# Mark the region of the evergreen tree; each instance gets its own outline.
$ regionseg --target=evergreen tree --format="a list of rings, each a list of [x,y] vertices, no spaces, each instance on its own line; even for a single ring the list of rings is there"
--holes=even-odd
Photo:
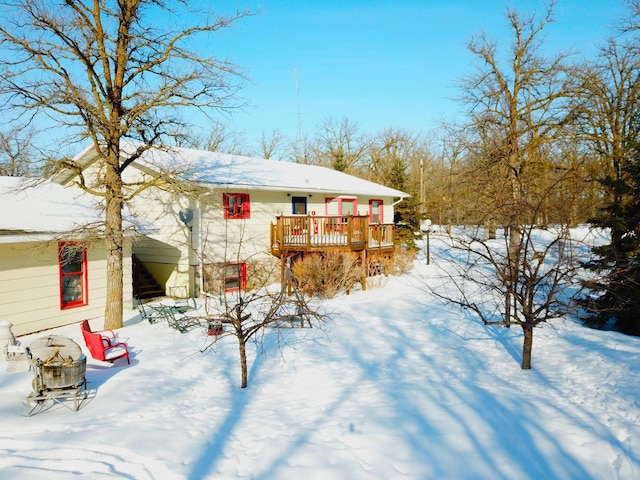
[[[584,318],[586,325],[598,328],[603,328],[608,325],[627,334],[640,336],[640,143],[637,136],[640,131],[640,117],[636,116],[631,137],[626,141],[627,160],[621,163],[615,175],[608,175],[602,181],[603,188],[610,194],[611,202],[592,223],[596,226],[610,229],[611,243],[592,249],[597,257],[586,266],[599,275],[597,279],[585,282],[585,286],[590,290],[590,294],[581,301],[588,313]]]
[[[412,196],[403,200],[395,206],[393,220],[396,230],[396,236],[398,243],[411,249],[416,249],[415,241],[419,238],[420,214],[420,172],[415,170],[420,161],[415,161],[423,153],[419,148],[415,136],[402,129],[389,128],[376,134],[368,144],[368,161],[366,167],[368,174],[366,178],[384,185],[407,193]],[[391,219],[385,219],[386,223]]]
[[[414,250],[417,248],[415,243],[420,235],[419,195],[416,195],[415,188],[410,183],[410,177],[408,171],[408,159],[395,155],[391,155],[390,162],[390,167],[384,176],[383,180],[383,184],[389,187],[411,194],[411,197],[405,199],[396,205],[394,212],[394,222],[396,230],[396,235],[400,244]]]

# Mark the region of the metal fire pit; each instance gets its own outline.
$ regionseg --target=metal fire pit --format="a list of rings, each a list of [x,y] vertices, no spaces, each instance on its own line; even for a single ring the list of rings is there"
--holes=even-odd
[[[87,397],[85,376],[86,368],[86,357],[77,343],[66,337],[55,335],[51,335],[35,340],[27,349],[31,359],[34,378],[32,384],[33,392],[28,395],[26,403],[27,415],[31,415],[38,406],[42,406],[49,400],[59,403],[74,411],[79,409],[83,400]]]

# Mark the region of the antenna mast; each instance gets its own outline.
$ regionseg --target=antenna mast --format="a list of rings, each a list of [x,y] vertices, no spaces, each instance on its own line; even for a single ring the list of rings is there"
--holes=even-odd
[[[300,107],[299,92],[298,74],[297,67],[294,67],[294,76],[296,92],[297,116],[297,140],[300,141],[302,136],[302,127]]]

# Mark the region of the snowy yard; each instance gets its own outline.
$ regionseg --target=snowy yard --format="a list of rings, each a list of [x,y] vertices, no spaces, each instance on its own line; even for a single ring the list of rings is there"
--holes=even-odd
[[[211,339],[203,328],[180,334],[163,323],[149,324],[131,310],[119,335],[132,349],[131,366],[121,359],[112,367],[88,358],[86,374],[90,396],[78,412],[72,412],[58,405],[27,418],[24,401],[31,390],[32,373],[8,374],[0,361],[0,476],[3,480],[32,478],[63,479],[76,478],[187,479],[516,479],[640,479],[640,338],[588,329],[568,318],[535,330],[532,371],[520,370],[522,335],[520,328],[486,327],[468,312],[443,304],[427,294],[423,279],[436,278],[444,244],[437,235],[431,236],[431,266],[419,257],[411,274],[378,280],[379,285],[325,303],[333,318],[322,328],[288,329],[268,331],[262,351],[250,350],[249,387],[242,390],[235,339],[221,338],[213,351],[199,352]],[[48,331],[69,337],[84,347],[79,324]],[[19,338],[26,345],[46,332]],[[91,321],[94,328],[103,328],[100,319]]]

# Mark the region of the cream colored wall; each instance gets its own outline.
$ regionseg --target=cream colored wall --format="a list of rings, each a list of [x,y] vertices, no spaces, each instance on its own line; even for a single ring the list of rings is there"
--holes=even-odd
[[[127,205],[129,212],[154,224],[154,231],[137,239],[132,247],[135,254],[147,267],[164,288],[167,295],[194,295],[196,287],[195,270],[203,259],[212,262],[231,262],[242,261],[262,255],[269,255],[270,225],[279,214],[292,215],[291,197],[285,192],[249,191],[231,188],[230,193],[250,193],[251,218],[247,220],[224,220],[222,209],[222,189],[211,194],[189,200],[184,196],[168,193],[152,187],[135,196]],[[374,198],[384,200],[384,223],[393,222],[393,199],[389,197],[358,196],[357,201],[357,212],[361,215],[369,215],[369,199]],[[326,215],[325,198],[338,195],[312,193],[307,195],[307,210],[309,214]],[[153,182],[155,178],[135,168],[127,168],[123,173],[124,182]],[[190,229],[179,219],[179,211],[184,208],[192,208],[194,218]],[[132,288],[129,274],[124,280],[125,288]],[[305,193],[291,193],[292,196],[305,196]]]
[[[256,255],[269,254],[270,226],[275,220],[277,215],[292,215],[292,198],[285,192],[253,191],[249,192],[239,189],[228,191],[232,193],[250,193],[251,215],[249,220],[223,220],[222,201],[222,191],[216,192],[203,198],[203,210],[202,225],[204,252],[209,261],[218,262],[226,262],[243,261]],[[357,202],[357,212],[361,215],[369,215],[369,200],[373,198],[384,200],[384,223],[393,223],[393,198],[356,196]],[[307,197],[307,214],[326,215],[326,198],[334,198],[334,195],[316,194]],[[303,194],[295,193],[291,196],[306,196]],[[198,230],[194,225],[194,235],[197,235]],[[354,198],[349,195],[344,198]]]
[[[178,296],[193,295],[193,263],[197,263],[192,246],[192,234],[188,226],[179,219],[179,211],[184,208],[191,208],[195,216],[195,210],[192,204],[187,198],[151,188],[134,198],[129,207],[131,212],[152,223],[154,227],[153,231],[136,240],[133,246],[133,250],[137,258],[143,262],[155,278],[164,288],[167,295]]]
[[[60,286],[57,242],[24,242],[22,243],[0,243],[0,314],[0,321],[10,321],[13,325],[12,330],[15,335],[22,335],[82,321],[86,319],[104,316],[106,293],[106,255],[102,243],[91,246],[88,250],[88,305],[61,310],[60,305]],[[131,278],[130,245],[127,241],[124,258],[124,279]],[[129,309],[132,304],[131,282],[124,282],[124,307]]]
[[[291,197],[285,192],[260,191],[240,189],[218,190],[189,199],[185,195],[172,194],[156,188],[149,188],[130,201],[130,212],[154,224],[154,231],[137,240],[133,247],[134,253],[147,267],[170,296],[194,295],[197,288],[195,272],[201,261],[214,263],[239,262],[270,255],[270,226],[279,214],[292,215]],[[223,193],[249,193],[251,214],[248,220],[224,219],[222,201]],[[393,220],[393,198],[359,196],[357,200],[357,213],[364,215],[369,215],[369,199],[378,198],[384,200],[384,220],[387,224]],[[319,215],[326,215],[325,198],[335,196],[315,193],[307,196],[307,212]],[[180,220],[179,212],[189,207],[193,213],[191,229]],[[143,179],[141,171],[128,168],[127,181]],[[291,196],[305,196],[305,193],[292,193]]]
[[[269,246],[270,224],[275,221],[275,216],[284,210],[283,200],[287,198],[286,194],[277,192],[261,192],[253,191],[249,192],[239,189],[230,189],[229,193],[250,193],[250,219],[224,219],[222,204],[223,191],[217,191],[203,199],[201,204],[202,212],[202,231],[202,247],[206,260],[212,262],[241,262],[253,257],[269,254]]]

